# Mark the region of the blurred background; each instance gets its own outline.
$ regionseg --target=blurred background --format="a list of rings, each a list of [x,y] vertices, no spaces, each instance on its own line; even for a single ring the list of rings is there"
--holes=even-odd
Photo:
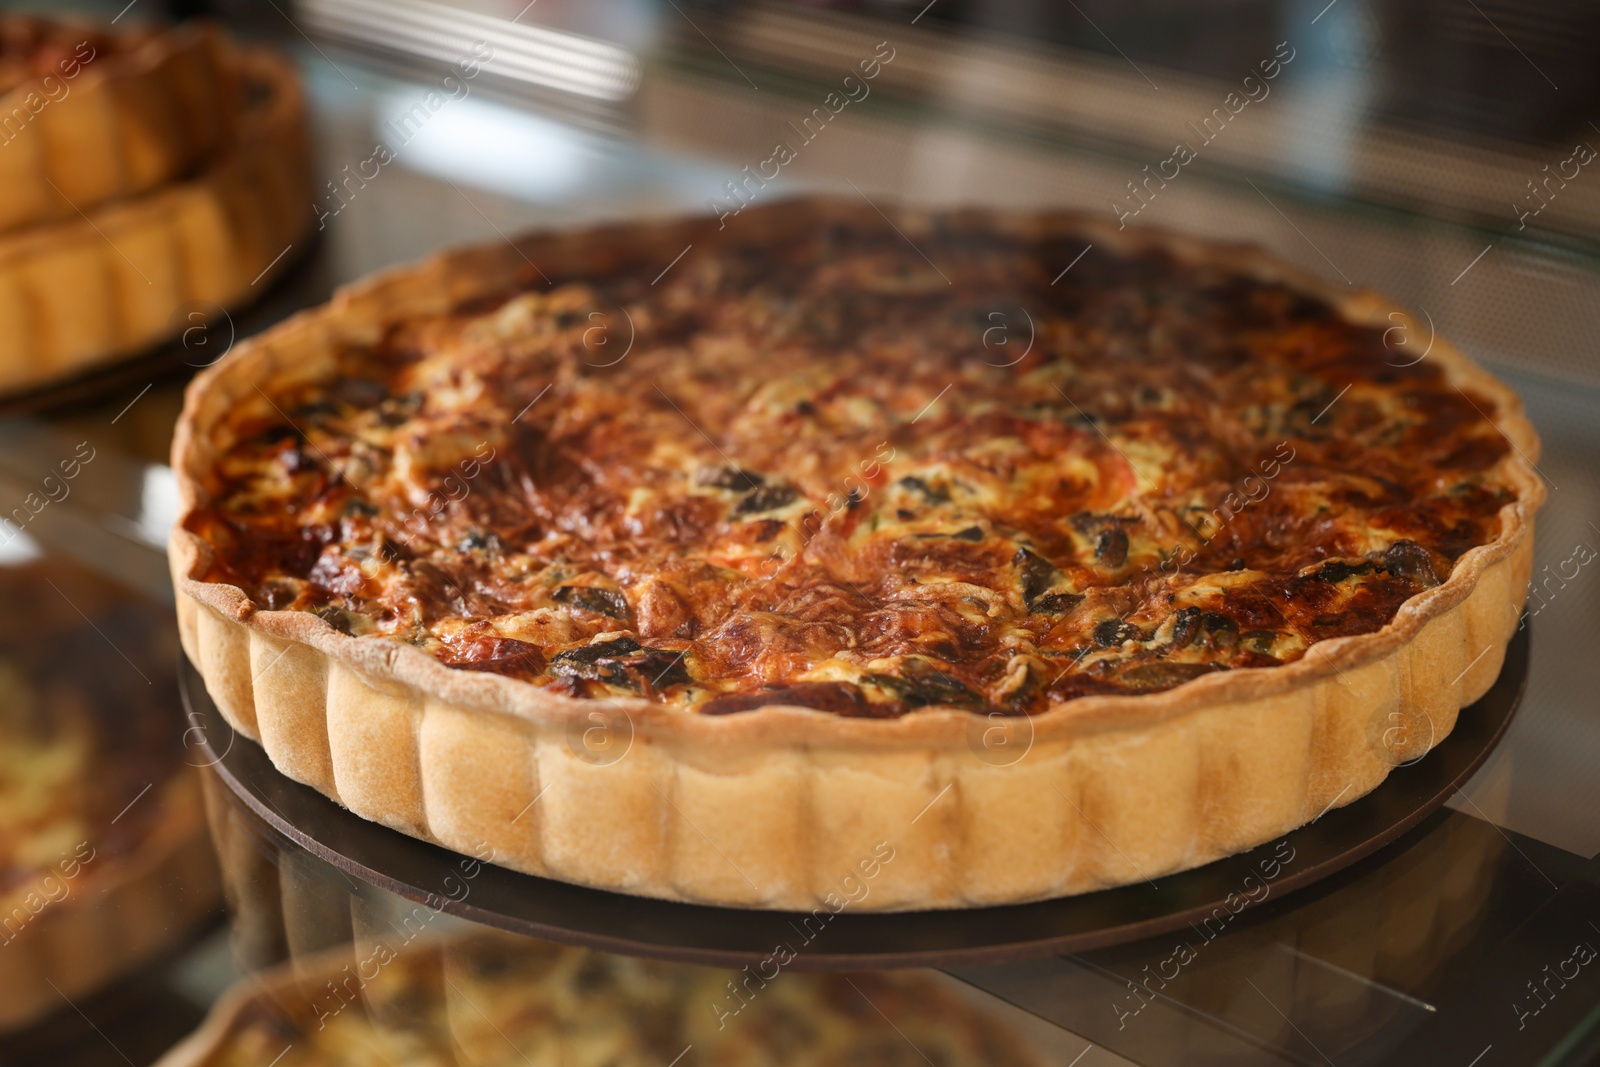
[[[1112,221],[1258,245],[1327,279],[1389,294],[1519,390],[1542,437],[1550,502],[1540,516],[1536,576],[1600,542],[1600,172],[1600,6],[1568,0],[1532,5],[1505,0],[1139,0],[879,0],[855,3],[694,0],[117,0],[109,3],[2,3],[0,9],[80,16],[119,28],[203,16],[291,56],[306,88],[314,154],[309,234],[286,247],[269,286],[232,311],[212,307],[176,340],[110,367],[0,398],[0,493],[21,499],[49,466],[87,440],[99,451],[70,496],[6,538],[0,560],[19,568],[44,557],[115,580],[156,605],[172,601],[162,550],[175,505],[166,455],[185,380],[237,342],[373,270],[450,246],[597,220],[712,212],[818,191],[882,202],[1075,208]],[[1554,584],[1536,613],[1527,696],[1505,742],[1449,806],[1458,815],[1431,842],[1461,862],[1392,866],[1353,903],[1311,905],[1240,941],[1230,965],[1250,969],[1310,928],[1344,930],[1365,914],[1384,940],[1336,982],[1311,965],[1291,969],[1279,1017],[1195,995],[1133,1041],[1102,1002],[1075,1012],[1138,971],[1138,954],[1072,961],[1071,979],[1052,977],[1056,1008],[1031,1000],[1018,976],[967,977],[1062,1064],[1234,1062],[1385,1062],[1398,1041],[1361,1046],[1359,1037],[1438,1006],[1410,987],[1441,967],[1466,982],[1461,929],[1514,931],[1600,851],[1599,579],[1587,568]],[[162,1009],[129,994],[100,1004],[104,1026],[133,1025],[114,1056],[63,1007],[54,1030],[13,1039],[0,1056],[146,1063],[189,1027],[242,965],[223,925],[155,964]],[[262,829],[282,901],[324,899],[331,876]],[[1432,932],[1411,939],[1381,917],[1402,877],[1416,899],[1449,896],[1454,909],[1408,919]],[[1549,1062],[1586,1062],[1600,1018],[1586,1011],[1548,1043]],[[777,178],[748,181],[781,143],[793,150]],[[483,60],[470,80],[452,71],[469,54]],[[863,83],[858,64],[872,58],[881,69]],[[1431,336],[1405,337],[1423,353]]]

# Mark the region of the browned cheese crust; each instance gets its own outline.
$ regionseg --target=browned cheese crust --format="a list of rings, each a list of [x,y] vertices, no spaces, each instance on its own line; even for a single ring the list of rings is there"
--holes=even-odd
[[[1182,263],[1166,251],[1100,252],[1052,285],[1053,265],[1071,260],[1085,241],[935,233],[914,248],[885,228],[826,226],[759,250],[707,246],[653,285],[648,270],[547,283],[395,325],[377,344],[344,353],[337,376],[243,404],[230,422],[235,442],[209,478],[210,506],[188,521],[217,551],[205,580],[243,587],[259,609],[312,611],[347,634],[407,641],[459,669],[498,672],[575,697],[639,696],[716,713],[786,702],[854,716],[894,716],[930,704],[1025,715],[1086,694],[1161,691],[1215,670],[1278,667],[1322,640],[1378,632],[1410,597],[1441,584],[1463,553],[1498,536],[1500,510],[1518,497],[1503,468],[1512,447],[1484,412],[1494,404],[1325,302],[1227,268]]]

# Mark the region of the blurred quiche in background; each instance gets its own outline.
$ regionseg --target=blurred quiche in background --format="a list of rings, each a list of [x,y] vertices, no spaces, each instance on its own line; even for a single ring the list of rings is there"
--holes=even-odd
[[[88,995],[187,938],[218,909],[221,890],[204,820],[197,770],[183,761],[185,723],[171,672],[176,638],[164,611],[74,567],[48,561],[0,569],[0,990],[0,1029],[14,1029],[66,1006],[62,998]]]
[[[244,981],[218,1003],[201,1029],[162,1058],[158,1067],[301,1067],[335,1062],[348,1067],[561,1064],[565,1067],[666,1067],[670,1064],[793,1067],[923,1067],[1041,1067],[1046,1062],[1007,1026],[929,976],[913,972],[842,974],[779,973],[768,982],[737,972],[628,958],[481,932],[466,937],[355,945],[304,959]]]
[[[295,72],[287,61],[261,49],[240,48],[209,24],[129,29],[0,13],[0,236],[0,395],[37,388],[141,351],[189,326],[187,310],[235,307],[253,299],[311,220],[304,102]]]

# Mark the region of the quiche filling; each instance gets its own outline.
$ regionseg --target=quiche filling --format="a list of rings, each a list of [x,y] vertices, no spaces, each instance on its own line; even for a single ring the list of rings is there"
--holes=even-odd
[[[1388,348],[1382,330],[1347,323],[1328,305],[1285,286],[1152,251],[1124,257],[1097,247],[1063,275],[1085,243],[949,233],[908,242],[896,232],[832,226],[764,250],[697,244],[662,276],[654,263],[592,277],[562,277],[442,316],[407,318],[374,344],[345,351],[336,379],[254,395],[239,404],[190,529],[216,550],[205,580],[240,586],[260,610],[312,612],[359,640],[403,640],[457,669],[500,673],[577,698],[640,697],[708,715],[786,703],[849,716],[894,717],[928,706],[1031,715],[1082,695],[1160,691],[1214,671],[1270,667],[1298,659],[1317,641],[1381,630],[1407,599],[1446,580],[1461,554],[1498,536],[1500,508],[1516,498],[1503,469],[1510,446],[1485,413],[1494,405],[1451,384],[1435,363]]]

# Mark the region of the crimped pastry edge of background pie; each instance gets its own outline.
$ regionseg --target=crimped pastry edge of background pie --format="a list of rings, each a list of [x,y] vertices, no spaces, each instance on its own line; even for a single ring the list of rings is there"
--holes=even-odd
[[[310,160],[303,91],[289,62],[261,48],[236,53],[237,75],[270,87],[263,103],[240,112],[230,146],[212,165],[190,179],[87,211],[86,216],[0,235],[0,391],[13,392],[45,384],[140,351],[194,324],[182,312],[237,307],[261,292],[287,264],[286,246],[300,240],[312,222]],[[17,146],[0,146],[0,156]]]
[[[68,1006],[62,996],[75,1000],[91,994],[160,955],[216,911],[222,900],[221,883],[203,809],[198,775],[192,767],[180,767],[146,803],[161,805],[162,816],[132,852],[115,858],[98,856],[81,867],[76,877],[64,880],[70,893],[64,898],[47,904],[0,950],[0,1028],[0,1032],[16,1030]],[[0,918],[9,919],[28,891],[38,892],[37,879],[0,898]]]
[[[69,79],[58,70],[48,75],[65,88],[46,92],[43,76],[25,81],[0,96],[0,121],[26,115],[26,123],[7,130],[0,158],[0,186],[7,194],[0,202],[0,231],[67,218],[112,200],[146,192],[176,178],[226,141],[238,106],[235,64],[226,41],[216,27],[202,22],[159,31],[127,52],[96,55]],[[100,35],[100,28],[83,22],[84,33]],[[52,24],[66,31],[81,24],[63,21]],[[51,21],[12,14],[5,18],[41,22]],[[42,102],[36,112],[26,104],[30,96]]]
[[[403,643],[347,637],[311,613],[256,610],[238,587],[199,581],[213,550],[181,524],[197,505],[232,404],[253,392],[330,375],[340,343],[372,341],[396,315],[433,313],[528,280],[536,268],[556,274],[613,268],[619,261],[661,264],[716,227],[716,219],[690,219],[531,235],[516,242],[452,251],[366,279],[247,343],[191,383],[173,444],[181,513],[169,546],[184,647],[228,721],[263,746],[279,769],[372,821],[529,873],[632,894],[737,907],[813,909],[885,841],[896,851],[873,879],[858,911],[980,906],[1065,896],[1188,869],[1265,842],[1371,790],[1397,765],[1426,753],[1494,682],[1519,619],[1532,564],[1532,519],[1545,493],[1533,466],[1540,445],[1517,396],[1440,338],[1429,352],[1453,381],[1493,400],[1495,423],[1515,446],[1502,463],[1519,499],[1502,507],[1499,537],[1462,555],[1447,582],[1410,598],[1380,632],[1318,642],[1302,660],[1276,667],[1218,672],[1157,694],[1081,697],[1018,723],[1020,760],[984,741],[996,721],[954,709],[924,709],[895,720],[856,719],[780,705],[728,716],[699,716],[641,700],[577,701],[510,678],[455,670]],[[1249,247],[1221,245],[1156,231],[1118,231],[1101,220],[1068,213],[896,210],[895,223],[913,238],[934,224],[1037,238],[1079,235],[1120,252],[1148,246],[1286,283],[1327,300],[1353,321],[1388,327],[1398,306],[1369,291],[1339,289]],[[828,221],[882,227],[868,206],[804,199],[746,211],[724,236],[737,243],[769,241]],[[597,761],[581,736],[592,725],[609,727],[622,758]]]

